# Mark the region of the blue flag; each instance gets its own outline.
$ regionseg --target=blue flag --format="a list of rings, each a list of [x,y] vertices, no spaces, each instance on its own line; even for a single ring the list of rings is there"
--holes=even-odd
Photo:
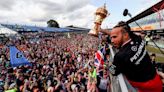
[[[10,63],[12,67],[15,67],[23,65],[27,65],[32,66],[32,64],[26,59],[22,53],[23,52],[21,52],[14,46],[10,46]]]

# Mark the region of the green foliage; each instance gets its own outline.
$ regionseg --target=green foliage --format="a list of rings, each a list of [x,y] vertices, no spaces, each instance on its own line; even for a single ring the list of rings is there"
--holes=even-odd
[[[52,19],[51,19],[48,21],[47,22],[48,27],[52,27],[59,28],[59,25],[57,21]]]

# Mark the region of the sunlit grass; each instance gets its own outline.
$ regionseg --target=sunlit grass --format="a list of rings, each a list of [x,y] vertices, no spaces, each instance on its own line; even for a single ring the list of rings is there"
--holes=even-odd
[[[164,63],[164,57],[157,56],[156,61],[163,63]]]
[[[161,53],[159,49],[154,47],[148,46],[146,46],[147,51],[151,53],[160,54],[160,56],[156,55],[156,61],[163,63],[164,63],[164,55],[162,54]]]
[[[155,53],[161,54],[160,50],[157,48],[150,46],[146,46],[147,51]]]

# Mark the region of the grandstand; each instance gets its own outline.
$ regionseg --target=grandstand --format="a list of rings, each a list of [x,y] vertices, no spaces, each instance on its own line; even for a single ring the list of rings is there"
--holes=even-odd
[[[20,33],[23,32],[66,32],[81,31],[89,31],[89,29],[76,27],[70,27],[60,28],[46,27],[31,26],[21,25],[15,25],[5,24],[1,24],[4,26],[8,28],[16,31]]]
[[[157,34],[161,35],[159,36],[164,36],[164,1],[162,0],[161,1],[147,9],[134,17],[127,21],[130,25],[133,31],[141,31],[141,28],[142,28],[142,29],[148,33],[152,32],[153,33],[156,35]],[[141,27],[140,29],[140,27],[137,26],[135,22],[136,21]]]

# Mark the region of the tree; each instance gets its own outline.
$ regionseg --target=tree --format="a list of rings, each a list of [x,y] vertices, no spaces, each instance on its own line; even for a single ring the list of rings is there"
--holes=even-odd
[[[54,27],[59,28],[59,25],[56,20],[51,19],[48,21],[47,22],[48,27]]]

